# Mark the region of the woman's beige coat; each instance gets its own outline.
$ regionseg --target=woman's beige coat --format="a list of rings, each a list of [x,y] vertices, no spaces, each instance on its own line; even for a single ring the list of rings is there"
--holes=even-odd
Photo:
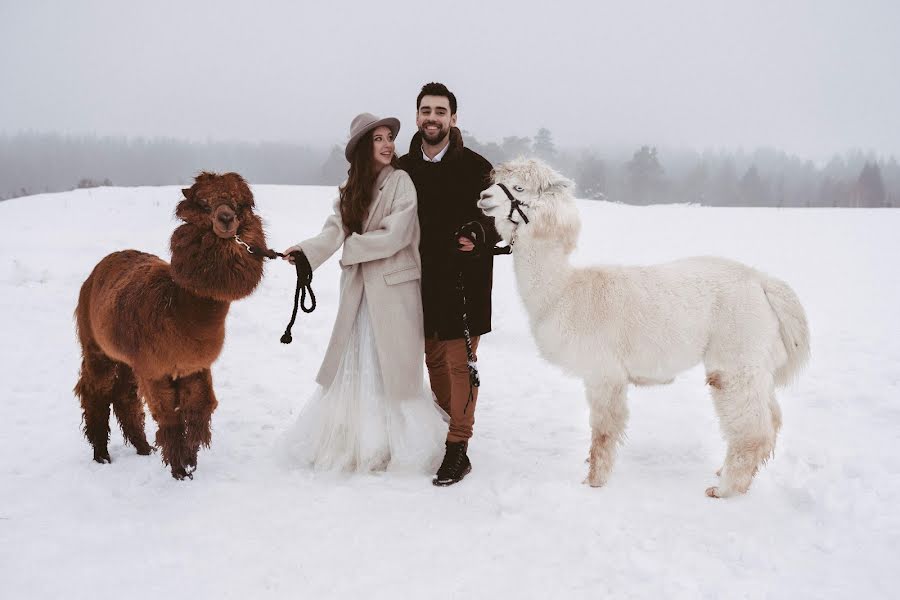
[[[340,303],[331,338],[316,380],[321,386],[329,387],[333,381],[342,356],[347,346],[363,292],[366,296],[386,393],[391,397],[406,398],[421,394],[423,389],[423,365],[424,349],[423,318],[420,287],[421,269],[418,247],[420,235],[415,188],[407,172],[387,166],[379,173],[373,193],[373,201],[363,225],[363,233],[347,235],[340,214],[339,201],[335,201],[333,214],[328,218],[320,234],[299,244],[314,271],[343,245],[341,260]]]

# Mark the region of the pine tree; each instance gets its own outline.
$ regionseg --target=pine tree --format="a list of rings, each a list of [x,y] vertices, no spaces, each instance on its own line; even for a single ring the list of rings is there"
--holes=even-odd
[[[337,145],[334,145],[327,159],[322,167],[322,183],[326,185],[337,185],[346,179],[349,165],[344,155],[344,149]]]
[[[747,206],[765,206],[768,200],[766,187],[759,174],[755,165],[753,165],[747,171],[741,179],[739,185],[739,204]]]
[[[585,154],[578,162],[576,166],[576,181],[579,197],[590,199],[601,200],[607,199],[607,188],[606,167],[603,161],[592,154]]]
[[[504,162],[505,157],[501,148],[496,142],[481,143],[473,134],[466,130],[460,130],[466,146],[470,149],[479,154],[493,164]]]
[[[526,157],[532,154],[531,139],[526,137],[511,136],[504,138],[501,146],[504,156],[504,160],[509,160],[521,157]]]
[[[685,177],[681,183],[679,193],[680,201],[689,203],[706,204],[708,200],[709,174],[709,167],[706,161],[704,160],[694,167]]]
[[[717,206],[733,206],[738,203],[739,191],[739,181],[737,175],[736,168],[732,159],[728,158],[722,162],[717,170],[712,182],[712,190],[710,196],[711,204]]]
[[[634,153],[632,160],[625,165],[628,174],[629,202],[640,204],[648,204],[662,200],[659,196],[663,187],[663,179],[664,171],[658,159],[656,147],[643,146]]]
[[[857,183],[858,206],[865,207],[882,207],[886,205],[886,195],[880,169],[876,162],[871,163],[866,162],[859,176]]]
[[[900,207],[900,165],[894,156],[880,165],[885,188],[885,204],[889,207]]]
[[[551,132],[545,128],[540,128],[535,136],[533,146],[533,150],[537,157],[546,162],[554,165],[557,158],[557,151],[553,141]]]

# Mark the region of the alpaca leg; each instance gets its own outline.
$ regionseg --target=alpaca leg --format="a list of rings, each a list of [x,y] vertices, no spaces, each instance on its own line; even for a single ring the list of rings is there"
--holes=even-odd
[[[587,398],[590,409],[590,422],[592,431],[588,475],[584,482],[594,487],[600,487],[607,482],[615,462],[617,445],[623,441],[624,432],[628,417],[628,410],[626,402],[626,384],[590,384],[586,386]]]
[[[197,455],[201,446],[209,448],[211,440],[211,416],[217,405],[217,401],[212,386],[211,374],[209,370],[204,370],[181,380],[180,388],[181,412],[185,427],[186,444],[188,451],[186,466],[196,469],[197,462]]]
[[[173,477],[180,480],[190,476],[186,468],[188,460],[188,453],[185,441],[185,429],[180,410],[179,380],[168,378],[151,381],[141,381],[140,388],[146,395],[148,405],[158,427],[155,440],[157,447],[161,449],[163,464],[170,466]]]
[[[772,389],[769,394],[768,398],[769,400],[768,404],[771,416],[773,436],[772,439],[772,449],[769,455],[764,459],[764,463],[769,457],[774,457],[774,450],[778,435],[782,426],[782,415],[780,406],[775,396],[774,389]]]
[[[759,369],[748,369],[733,373],[718,373],[715,385],[711,385],[714,403],[727,444],[727,449],[719,486],[711,487],[705,491],[709,497],[725,497],[746,492],[758,468],[770,457],[774,447],[776,431],[776,419],[771,407],[774,400],[774,388],[772,376]]]
[[[125,441],[134,446],[139,455],[149,455],[152,449],[147,441],[144,427],[145,419],[143,406],[138,395],[137,385],[133,372],[129,366],[123,363],[116,363],[117,375],[112,401],[113,410],[118,421]]]
[[[99,463],[110,463],[111,459],[108,451],[110,406],[115,385],[115,363],[97,350],[91,351],[85,349],[80,376],[73,391],[79,398],[83,413],[83,432],[93,449],[93,460]]]
[[[769,396],[769,407],[772,417],[772,423],[775,437],[777,438],[777,436],[780,431],[782,424],[782,415],[780,407],[775,396],[774,391],[772,391]]]

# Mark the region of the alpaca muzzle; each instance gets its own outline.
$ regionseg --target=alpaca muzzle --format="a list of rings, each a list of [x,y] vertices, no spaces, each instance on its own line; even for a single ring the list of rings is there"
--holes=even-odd
[[[519,200],[513,195],[505,184],[499,182],[494,185],[500,188],[507,197],[510,203],[509,212],[507,216],[507,220],[516,225],[529,223],[529,219],[521,208],[522,206],[529,207],[529,205]],[[498,217],[492,212],[501,206],[496,200],[495,196],[491,191],[494,186],[482,192],[479,200],[476,205],[487,216]],[[520,220],[518,221],[513,218],[514,213],[518,213]]]
[[[489,212],[498,207],[499,205],[494,202],[494,197],[489,190],[481,192],[480,198],[475,205],[487,216],[492,216]]]
[[[231,208],[223,205],[219,207],[214,211],[212,219],[214,233],[221,238],[230,238],[234,237],[240,224],[236,214]]]
[[[492,218],[496,221],[500,214],[493,214],[499,209],[502,214],[502,204],[498,203],[496,198],[492,191],[494,185],[486,190],[482,191],[476,205],[483,213],[484,215]],[[519,206],[529,206],[517,200],[502,183],[497,183],[496,186],[504,190],[510,201],[510,209],[506,219],[517,226],[521,223],[512,218],[513,212],[517,210],[524,223],[528,224],[528,219]],[[496,246],[492,248],[492,254],[495,255],[511,254],[516,235],[514,231],[513,236],[507,246],[500,247]]]

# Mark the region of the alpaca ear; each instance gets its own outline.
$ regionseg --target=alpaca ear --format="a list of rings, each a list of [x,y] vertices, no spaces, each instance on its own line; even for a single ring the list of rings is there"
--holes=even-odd
[[[554,173],[550,178],[546,186],[542,189],[542,193],[548,193],[553,194],[564,193],[573,188],[574,184],[571,180],[561,175]]]
[[[530,159],[524,163],[521,168],[526,174],[525,178],[532,183],[537,189],[538,194],[550,194],[563,193],[573,186],[573,182],[558,172],[549,165],[538,159]]]
[[[214,173],[205,171],[201,171],[195,178],[194,188],[198,184],[211,181],[216,179],[217,175]]]

